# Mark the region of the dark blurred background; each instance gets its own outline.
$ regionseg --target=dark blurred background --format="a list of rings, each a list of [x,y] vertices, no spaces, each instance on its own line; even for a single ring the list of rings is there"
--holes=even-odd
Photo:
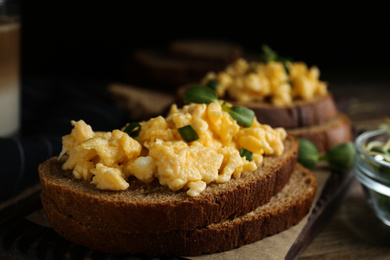
[[[205,2],[179,2],[173,6],[164,2],[106,1],[102,4],[97,2],[86,4],[74,4],[54,2],[42,4],[36,1],[25,1],[23,8],[23,74],[28,75],[52,76],[101,79],[108,81],[124,79],[124,68],[131,58],[133,50],[143,47],[163,47],[176,39],[192,37],[216,37],[239,43],[247,50],[259,51],[262,44],[266,43],[283,55],[304,61],[309,65],[317,65],[322,72],[323,78],[329,73],[335,72],[342,75],[361,75],[361,71],[384,74],[389,68],[389,23],[387,9],[384,5],[372,3],[347,3],[341,2],[332,5],[327,1],[318,1],[314,3],[300,4],[296,2],[267,4],[260,2],[247,3],[242,1],[217,3]]]

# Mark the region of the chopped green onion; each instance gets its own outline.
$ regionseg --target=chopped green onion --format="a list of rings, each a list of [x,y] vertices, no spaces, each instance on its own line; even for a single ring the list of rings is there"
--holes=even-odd
[[[216,91],[219,85],[219,82],[218,81],[214,79],[211,79],[207,81],[206,86],[206,87],[210,88],[215,91]]]
[[[178,128],[178,130],[179,132],[184,141],[186,141],[188,143],[196,140],[200,138],[194,129],[191,125],[188,125],[180,128]]]
[[[130,137],[134,138],[138,137],[138,136],[140,132],[142,127],[141,126],[139,122],[132,122],[128,124],[127,124],[124,130],[123,131],[127,133]]]
[[[183,100],[185,104],[192,103],[196,103],[201,104],[203,103],[208,104],[214,102],[218,102],[218,98],[216,92],[210,88],[202,86],[195,85],[188,89],[184,94]]]
[[[247,161],[252,161],[253,159],[253,153],[250,151],[244,148],[241,148],[240,152],[240,156],[243,157],[245,157]]]

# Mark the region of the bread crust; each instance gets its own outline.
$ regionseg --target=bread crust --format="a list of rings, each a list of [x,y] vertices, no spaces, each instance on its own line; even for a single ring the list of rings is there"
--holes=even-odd
[[[332,94],[329,91],[326,95],[314,97],[313,99],[307,101],[303,100],[295,100],[291,105],[280,107],[275,106],[268,102],[253,101],[249,102],[240,102],[227,97],[221,98],[234,105],[244,106],[253,110],[257,118],[260,123],[269,125],[272,127],[282,127],[286,129],[302,127],[320,124],[329,120],[337,115],[338,111]],[[186,90],[190,87],[198,84],[186,84],[186,85],[179,87],[176,92],[176,103],[179,107],[183,105],[183,97]]]
[[[129,233],[112,230],[108,227],[93,227],[82,224],[76,219],[66,215],[49,206],[46,211],[52,226],[60,235],[73,242],[95,250],[114,254],[125,253],[155,255],[193,255],[208,254],[225,251],[255,242],[268,236],[274,235],[295,225],[301,221],[303,217],[307,215],[313,202],[318,183],[314,175],[308,170],[297,163],[291,179],[281,192],[276,195],[266,204],[245,215],[209,225],[203,228],[198,228],[190,231],[178,230],[158,234],[136,233]]]
[[[346,114],[342,113],[338,113],[337,115],[329,120],[318,125],[308,127],[304,127],[293,129],[286,129],[287,133],[294,136],[298,138],[304,138],[309,140],[313,142],[317,147],[320,152],[325,152],[334,146],[347,142],[352,141],[353,137],[353,132],[352,125],[349,118]]]
[[[74,179],[71,171],[65,171],[61,169],[63,161],[58,161],[55,157],[46,161],[39,166],[39,175],[42,186],[41,200],[45,210],[54,208],[62,214],[78,220],[83,225],[93,227],[110,227],[110,230],[131,233],[151,233],[155,234],[175,230],[191,230],[198,227],[203,227],[215,222],[228,218],[233,218],[251,211],[270,200],[272,196],[281,190],[287,182],[296,164],[298,148],[298,142],[296,138],[288,136],[285,141],[285,152],[280,156],[265,156],[264,164],[255,171],[250,173],[244,173],[241,177],[222,184],[210,184],[198,197],[190,197],[184,191],[174,192],[165,187],[159,185],[157,181],[150,184],[145,184],[135,179],[129,181],[130,188],[124,191],[101,191],[87,181]]]
[[[283,107],[277,107],[269,103],[263,102],[250,102],[246,103],[233,101],[229,101],[234,105],[239,105],[248,107],[254,111],[259,121],[263,124],[267,124],[273,127],[282,127],[288,129],[315,125],[323,123],[337,115],[337,110],[332,93],[328,93],[323,96],[318,96],[308,101],[302,100],[297,100],[291,105]]]

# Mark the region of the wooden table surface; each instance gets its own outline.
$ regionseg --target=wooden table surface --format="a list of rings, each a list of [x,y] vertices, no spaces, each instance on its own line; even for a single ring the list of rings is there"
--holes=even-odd
[[[351,186],[348,194],[345,200],[330,221],[300,256],[298,259],[302,260],[305,259],[390,259],[390,228],[383,224],[373,213],[366,202],[363,192],[359,183],[355,180]]]
[[[311,259],[390,259],[390,228],[382,223],[374,214],[369,207],[360,184],[355,178],[344,201],[329,221],[311,243],[300,256],[298,260]],[[329,87],[338,96],[347,97],[352,98],[346,111],[349,115],[355,128],[360,129],[374,128],[381,124],[386,117],[390,116],[390,82],[387,80],[380,80],[374,77],[369,77],[359,82],[346,80],[337,82]]]

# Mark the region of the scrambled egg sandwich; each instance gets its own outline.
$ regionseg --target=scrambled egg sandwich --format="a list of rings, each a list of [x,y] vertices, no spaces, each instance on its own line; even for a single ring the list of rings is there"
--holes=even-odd
[[[255,116],[250,126],[242,127],[226,110],[232,106],[219,100],[211,103],[188,103],[180,109],[173,103],[167,117],[159,116],[137,123],[135,128],[129,130],[129,124],[120,130],[116,129],[111,132],[96,132],[82,120],[72,121],[73,129],[70,134],[63,137],[63,149],[59,157],[67,153],[68,157],[63,166],[63,170],[72,170],[75,178],[89,180],[99,189],[106,190],[125,190],[129,186],[126,181],[131,175],[147,184],[157,178],[160,184],[167,186],[172,190],[187,189],[188,196],[198,196],[210,182],[223,183],[227,182],[232,178],[239,178],[242,173],[256,170],[261,165],[264,155],[280,155],[284,150],[283,142],[287,135],[283,128],[275,128],[259,123]],[[193,135],[197,136],[193,139],[187,139]]]

